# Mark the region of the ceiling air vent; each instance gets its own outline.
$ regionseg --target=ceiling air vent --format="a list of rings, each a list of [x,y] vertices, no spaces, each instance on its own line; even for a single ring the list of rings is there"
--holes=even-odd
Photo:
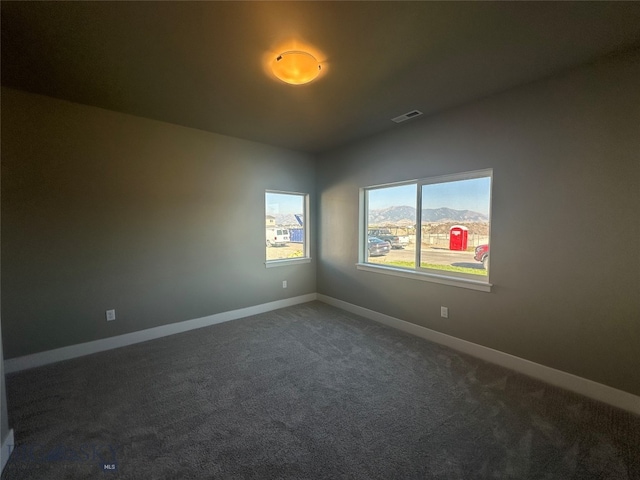
[[[392,119],[391,120],[396,123],[400,123],[413,118],[423,115],[423,112],[421,112],[417,110],[414,110],[399,116]]]

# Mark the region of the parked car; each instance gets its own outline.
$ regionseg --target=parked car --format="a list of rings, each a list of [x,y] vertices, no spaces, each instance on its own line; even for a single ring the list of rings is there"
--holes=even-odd
[[[483,263],[483,266],[486,270],[487,268],[489,256],[489,245],[487,244],[476,246],[475,251],[474,259]]]
[[[402,249],[409,245],[409,236],[400,236],[392,234],[389,229],[370,229],[368,233],[369,235],[390,243],[391,247],[395,249]]]
[[[387,255],[390,251],[391,247],[390,243],[379,238],[368,236],[368,254],[370,257]]]

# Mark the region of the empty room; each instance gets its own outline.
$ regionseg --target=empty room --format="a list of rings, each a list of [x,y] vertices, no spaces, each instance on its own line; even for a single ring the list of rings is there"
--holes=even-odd
[[[269,2],[77,2],[1,1],[0,471],[2,480],[23,479],[640,479],[640,2],[405,2],[401,1]]]

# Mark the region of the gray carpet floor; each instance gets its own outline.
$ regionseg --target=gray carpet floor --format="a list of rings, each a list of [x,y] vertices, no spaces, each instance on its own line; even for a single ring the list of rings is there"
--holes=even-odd
[[[1,478],[6,479],[338,479],[640,479],[640,418],[589,400],[317,302],[313,302],[10,375],[7,380],[9,414],[18,444]]]

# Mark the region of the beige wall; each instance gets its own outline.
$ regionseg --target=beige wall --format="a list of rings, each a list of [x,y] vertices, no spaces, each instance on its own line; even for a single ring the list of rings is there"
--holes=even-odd
[[[6,437],[9,432],[8,415],[6,399],[5,379],[4,370],[4,360],[2,348],[2,340],[1,319],[0,321],[0,449]],[[0,456],[1,458],[6,454],[3,452]]]
[[[640,395],[640,242],[640,52],[634,52],[500,94],[438,116],[401,124],[390,132],[322,155],[318,164],[318,190],[320,194],[318,292],[451,335]],[[358,225],[358,187],[480,169],[494,168],[491,253],[491,294],[356,270]],[[440,319],[440,305],[449,306],[449,320]]]
[[[6,437],[9,432],[8,417],[6,398],[5,382],[2,345],[2,338],[1,325],[0,328],[0,448]],[[4,451],[0,456],[0,457],[4,457],[6,453]]]
[[[6,399],[6,393],[4,369],[4,358],[2,344],[2,338],[1,315],[0,316],[0,449],[9,431],[7,406]],[[0,458],[4,457],[5,453],[0,453]],[[0,311],[1,309],[1,295],[0,297]],[[1,265],[1,253],[0,255],[0,267]],[[1,272],[0,274],[0,282],[1,280]],[[1,186],[0,191],[1,193]],[[1,221],[1,214],[0,219]]]
[[[9,420],[7,410],[7,395],[4,380],[4,355],[2,352],[2,315],[0,315],[0,448],[2,448],[2,444],[9,432]],[[4,452],[0,452],[0,458],[4,458],[5,454]],[[1,311],[2,299],[0,295],[0,309]],[[0,265],[2,265],[1,258],[0,254]],[[0,273],[0,282],[2,277]],[[0,214],[0,219],[2,218]],[[0,468],[2,468],[1,464]]]
[[[315,292],[315,263],[265,269],[264,192],[268,189],[311,193],[312,207],[315,200],[315,163],[310,155],[3,88],[2,93],[2,314],[5,357],[9,358]],[[106,323],[104,311],[116,308],[117,321]],[[289,288],[281,289],[286,278]]]

